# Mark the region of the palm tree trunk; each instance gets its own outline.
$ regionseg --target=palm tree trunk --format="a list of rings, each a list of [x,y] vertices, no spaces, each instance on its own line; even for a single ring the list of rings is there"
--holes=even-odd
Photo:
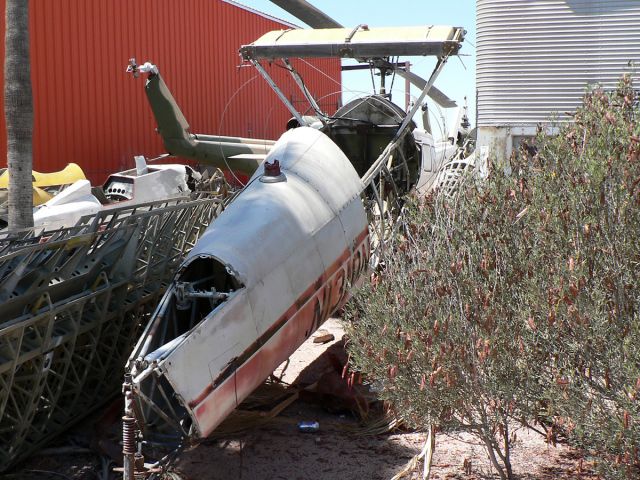
[[[29,0],[6,0],[5,27],[5,56],[4,73],[5,77],[4,94],[5,113],[7,136],[7,164],[9,172],[9,230],[15,230],[33,226],[32,159],[33,104],[31,84],[29,45]]]

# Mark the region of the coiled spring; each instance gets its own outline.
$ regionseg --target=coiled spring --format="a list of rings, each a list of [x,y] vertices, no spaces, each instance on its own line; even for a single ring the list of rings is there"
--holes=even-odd
[[[123,441],[123,454],[136,454],[136,431],[135,418],[127,416],[122,417],[123,425],[122,429]]]

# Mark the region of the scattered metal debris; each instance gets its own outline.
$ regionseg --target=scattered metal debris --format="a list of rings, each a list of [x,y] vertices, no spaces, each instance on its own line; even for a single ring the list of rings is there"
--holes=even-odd
[[[319,431],[320,430],[320,426],[319,422],[315,421],[300,421],[297,426],[299,431],[303,433],[314,433]]]

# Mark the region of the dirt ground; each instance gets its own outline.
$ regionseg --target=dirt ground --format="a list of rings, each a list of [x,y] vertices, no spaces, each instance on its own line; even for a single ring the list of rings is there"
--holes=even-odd
[[[235,479],[250,480],[275,479],[292,480],[374,479],[387,480],[403,469],[424,445],[426,434],[405,432],[370,436],[364,435],[354,416],[344,410],[344,402],[336,404],[328,397],[316,394],[308,398],[303,395],[271,420],[241,433],[220,435],[182,453],[175,467],[176,476],[184,480],[210,480]],[[106,426],[104,415],[97,424],[88,422],[54,442],[54,447],[35,455],[13,471],[0,476],[2,480],[24,479],[31,480],[57,479],[102,480],[120,478],[110,470],[113,466],[103,449],[115,456],[118,423]],[[589,479],[596,477],[588,473],[588,464],[582,461],[583,473],[577,473],[580,459],[576,453],[565,447],[553,447],[546,444],[540,435],[529,431],[519,431],[517,444],[512,454],[515,473],[522,480]],[[498,478],[492,470],[485,452],[479,443],[467,435],[438,435],[431,479],[489,479]],[[309,340],[291,358],[289,364],[276,370],[275,375],[288,383],[310,384],[320,380],[318,391],[322,384],[331,386],[331,375],[323,376],[332,370],[332,358],[339,354],[337,344],[344,334],[339,320],[331,319],[321,328],[336,337],[333,341],[323,344]],[[92,453],[97,445],[95,434],[114,438],[110,449],[102,442],[103,453]],[[301,432],[298,427],[300,421],[318,421],[320,430],[310,433]],[[404,478],[417,479],[422,476],[416,471]]]

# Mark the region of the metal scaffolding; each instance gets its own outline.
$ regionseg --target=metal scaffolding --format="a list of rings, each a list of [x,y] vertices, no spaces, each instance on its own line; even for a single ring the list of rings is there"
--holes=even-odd
[[[220,214],[231,197],[202,196],[195,199],[187,198],[111,210],[84,219],[75,227],[38,235],[30,233],[0,237],[0,471],[27,456],[47,441],[111,398],[121,387],[124,366],[138,334],[152,312],[184,255],[190,250],[212,220]]]

